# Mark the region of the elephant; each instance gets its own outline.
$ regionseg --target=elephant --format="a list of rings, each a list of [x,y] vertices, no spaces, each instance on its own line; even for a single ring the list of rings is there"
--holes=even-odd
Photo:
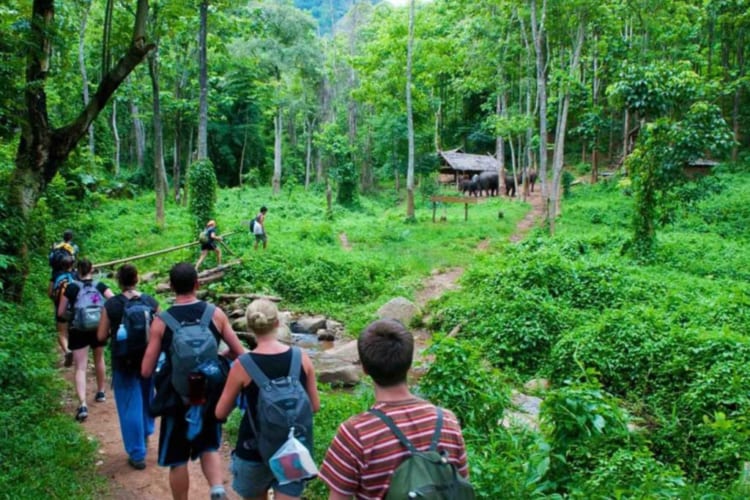
[[[498,192],[498,176],[497,172],[486,171],[479,174],[478,180],[480,195],[482,191],[486,191],[488,196],[497,196]]]
[[[479,196],[478,183],[472,180],[465,179],[461,181],[459,188],[461,192],[465,194],[468,192],[468,196]]]
[[[534,186],[538,176],[537,172],[529,170],[526,175],[527,175],[527,179],[526,180],[530,188],[530,192],[534,192]],[[520,174],[519,177],[519,183],[521,183],[522,185],[523,179],[522,174]]]
[[[514,177],[511,175],[506,173],[505,178],[505,194],[510,197],[515,197],[516,193],[516,185]]]

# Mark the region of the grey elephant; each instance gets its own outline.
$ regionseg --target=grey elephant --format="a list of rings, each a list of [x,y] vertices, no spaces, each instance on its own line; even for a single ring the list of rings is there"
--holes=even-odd
[[[461,192],[465,194],[468,192],[468,196],[479,196],[478,187],[478,183],[472,180],[465,179],[461,181],[459,188]]]
[[[497,196],[498,192],[498,176],[497,172],[482,172],[479,176],[478,181],[479,185],[480,195],[484,190],[488,196]]]

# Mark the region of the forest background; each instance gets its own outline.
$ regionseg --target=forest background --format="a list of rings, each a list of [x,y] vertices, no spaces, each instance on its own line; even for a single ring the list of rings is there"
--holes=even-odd
[[[419,235],[435,267],[457,263],[448,250],[466,252],[466,244],[488,238],[486,224],[466,225],[465,242],[457,245],[448,235],[416,229],[428,195],[447,190],[436,183],[437,151],[455,149],[494,156],[503,170],[539,172],[545,204],[545,230],[520,248],[473,261],[462,294],[436,305],[434,332],[465,325],[466,341],[448,339],[434,346],[437,361],[420,388],[428,396],[463,413],[477,483],[486,498],[556,495],[741,497],[747,484],[748,438],[747,252],[746,199],[748,84],[745,63],[750,17],[747,1],[432,1],[401,9],[379,2],[65,2],[9,0],[1,6],[0,176],[3,180],[0,262],[4,317],[0,366],[3,421],[15,424],[3,437],[2,477],[10,492],[23,487],[21,496],[74,496],[76,489],[48,490],[73,466],[91,495],[92,449],[71,424],[47,409],[61,406],[53,363],[52,319],[43,298],[46,250],[64,227],[73,226],[96,259],[125,257],[131,249],[155,249],[165,241],[189,241],[198,223],[186,207],[192,172],[209,171],[223,189],[217,208],[235,226],[257,208],[239,200],[273,200],[286,227],[304,243],[269,260],[266,283],[240,271],[234,283],[280,292],[301,309],[346,313],[350,295],[372,299],[348,319],[352,333],[365,322],[378,299],[397,291],[410,294],[428,269],[418,265],[396,267],[375,257],[388,244],[404,249]],[[545,433],[510,433],[496,425],[509,400],[505,391],[534,375],[551,375],[554,389],[545,397]],[[310,294],[290,272],[328,252],[345,220],[369,251],[363,256],[320,264],[337,294]],[[560,201],[574,177],[597,183],[602,170],[624,178],[587,191],[589,201]],[[706,157],[725,163],[711,180],[685,184],[683,167]],[[112,223],[143,236],[113,247]],[[362,405],[343,396],[338,416]],[[50,464],[36,479],[25,475],[37,463]],[[628,428],[626,413],[636,416],[640,433]],[[520,204],[500,205],[512,220]],[[351,288],[370,279],[376,289]],[[395,290],[382,284],[403,275]],[[476,210],[487,217],[498,207]]]

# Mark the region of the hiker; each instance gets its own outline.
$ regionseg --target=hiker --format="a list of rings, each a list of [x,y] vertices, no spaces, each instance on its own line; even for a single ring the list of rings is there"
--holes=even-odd
[[[95,401],[100,403],[106,401],[104,389],[106,373],[104,357],[104,348],[106,342],[99,342],[97,338],[97,329],[105,299],[109,299],[114,295],[107,285],[93,279],[93,264],[87,259],[81,259],[78,263],[78,273],[79,279],[69,283],[60,299],[58,310],[58,317],[67,317],[68,321],[63,324],[67,332],[69,347],[72,352],[75,369],[75,387],[79,402],[75,417],[80,423],[88,417],[88,412],[86,400],[86,375],[89,347],[93,348],[97,389]]]
[[[217,242],[223,241],[221,237],[216,234],[216,223],[214,220],[210,220],[203,231],[200,236],[201,248],[201,253],[199,259],[195,265],[195,269],[198,270],[210,250],[216,252],[217,266],[221,264],[222,253]]]
[[[147,440],[154,430],[154,418],[150,415],[149,410],[154,390],[152,377],[141,377],[141,364],[148,341],[148,331],[153,317],[159,308],[158,302],[152,297],[137,290],[138,274],[136,267],[130,264],[125,264],[117,271],[117,279],[121,292],[105,302],[97,332],[98,342],[105,342],[111,337],[110,346],[113,390],[124,448],[128,456],[128,464],[136,470],[143,470],[146,466]]]
[[[277,330],[279,323],[277,306],[267,299],[257,299],[250,304],[246,311],[247,324],[256,336],[257,346],[254,350],[241,356],[232,366],[224,390],[216,407],[216,419],[225,420],[234,408],[238,395],[245,399],[246,411],[240,424],[236,446],[232,454],[233,488],[242,498],[266,498],[269,489],[273,488],[275,498],[283,499],[300,498],[305,484],[303,480],[280,485],[269,466],[268,457],[264,457],[262,447],[264,438],[268,437],[269,431],[267,425],[256,412],[260,396],[260,388],[246,367],[249,359],[260,372],[270,380],[289,376],[294,358],[297,362],[298,379],[303,394],[309,400],[301,402],[309,420],[305,425],[310,430],[305,446],[312,452],[312,412],[319,411],[320,405],[313,365],[308,355],[296,347],[291,347],[278,341]],[[276,450],[286,441],[288,432],[287,428],[282,431],[280,441],[269,443],[269,449]]]
[[[266,214],[268,210],[266,206],[262,206],[259,213],[253,220],[252,231],[255,236],[254,250],[257,250],[259,242],[262,242],[262,246],[265,251],[267,244],[267,235],[265,229],[265,220]]]
[[[184,358],[179,357],[178,349],[172,349],[173,345],[185,349],[189,325],[194,325],[189,333],[193,336],[195,326],[205,324],[208,337],[200,346],[208,345],[214,359],[218,357],[218,344],[222,339],[231,350],[225,354],[234,359],[245,351],[230,323],[226,314],[219,308],[197,298],[198,278],[196,269],[189,263],[178,263],[170,269],[170,285],[175,294],[174,304],[167,311],[156,316],[151,325],[149,342],[141,365],[141,377],[147,378],[151,377],[162,352],[166,363],[160,368],[171,373],[172,385],[179,395],[177,407],[168,413],[161,416],[158,465],[170,468],[169,477],[170,488],[174,499],[187,499],[189,488],[188,461],[200,458],[202,471],[211,489],[211,499],[216,500],[226,498],[223,482],[223,468],[221,458],[218,451],[221,443],[221,425],[215,418],[213,410],[202,415],[202,425],[197,434],[189,439],[190,423],[185,419],[194,406],[184,395],[184,386],[200,379],[194,379],[195,367],[190,370],[190,374],[183,373],[186,368]],[[195,396],[209,398],[211,394],[194,394],[190,391],[190,401]],[[190,357],[194,358],[199,356],[191,352]],[[194,387],[197,393],[202,387]]]
[[[48,287],[48,296],[53,300],[54,311],[58,336],[58,342],[63,354],[65,367],[71,367],[73,359],[72,354],[68,347],[67,329],[61,323],[65,323],[57,317],[57,309],[59,305],[59,301],[68,283],[75,279],[76,274],[73,270],[79,249],[73,242],[73,231],[69,229],[63,232],[63,240],[52,245],[48,257],[49,264],[51,269],[51,276]]]
[[[54,277],[49,286],[49,296],[53,302],[56,328],[57,331],[58,343],[63,355],[63,363],[65,367],[70,367],[73,363],[73,354],[69,347],[68,332],[68,314],[67,309],[61,316],[58,311],[61,299],[64,295],[68,285],[75,280],[75,274],[73,269],[74,261],[72,255],[64,255],[61,259],[58,265],[59,271],[53,274]]]
[[[384,413],[418,451],[427,450],[435,436],[438,419],[438,407],[411,394],[407,384],[407,374],[411,366],[414,346],[412,334],[397,320],[384,319],[371,322],[358,337],[357,346],[363,370],[374,381],[375,403],[371,410],[351,417],[340,425],[321,466],[320,477],[329,488],[331,500],[358,498],[383,498],[392,486],[391,481],[398,466],[411,455],[385,421],[371,411]],[[442,409],[442,424],[437,447],[462,477],[468,477],[467,457],[461,430],[455,415],[447,409]]]

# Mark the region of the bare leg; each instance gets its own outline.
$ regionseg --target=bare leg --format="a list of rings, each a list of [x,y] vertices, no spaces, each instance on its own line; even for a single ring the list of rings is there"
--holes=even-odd
[[[56,326],[58,333],[58,343],[63,353],[64,354],[68,352],[68,334],[67,330],[66,323],[57,322]]]
[[[81,406],[86,405],[86,374],[89,348],[87,346],[83,348],[74,350],[73,353],[75,369],[75,386],[77,395]]]
[[[182,465],[170,468],[169,477],[170,486],[172,493],[173,500],[188,500],[189,484],[189,478],[187,464]]]
[[[196,270],[198,270],[200,266],[206,257],[207,255],[207,250],[202,250],[198,261],[197,262],[195,266]]]
[[[106,369],[104,355],[104,347],[102,346],[94,349],[94,357],[95,369],[97,385],[97,391],[102,392],[104,391],[106,380]]]
[[[222,252],[220,248],[218,247],[216,247],[215,252],[216,252],[217,260],[217,266],[220,266],[222,261]]]
[[[221,457],[218,452],[214,451],[215,452],[205,452],[200,455],[200,460],[203,473],[207,480],[209,486],[223,485],[223,474]]]

